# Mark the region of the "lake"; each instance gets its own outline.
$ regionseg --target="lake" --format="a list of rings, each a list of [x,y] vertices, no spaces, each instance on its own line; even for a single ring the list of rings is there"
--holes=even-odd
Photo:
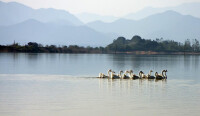
[[[109,116],[113,115],[117,116],[126,115],[130,116],[134,115],[139,116],[147,115],[152,116],[158,115],[169,116],[180,116],[185,115],[198,116],[200,112],[199,108],[200,104],[200,55],[141,55],[119,54],[66,54],[30,53],[0,53],[0,115],[3,116],[64,116],[69,115],[78,116],[82,115],[83,116],[93,115],[100,116]],[[107,74],[107,69],[111,69],[118,73],[119,70],[127,70],[132,69],[137,74],[141,70],[147,74],[150,70],[154,70],[153,75],[157,70],[160,74],[163,69],[167,69],[168,80],[158,80],[160,81],[150,80],[110,79],[102,79],[96,78],[100,72]]]

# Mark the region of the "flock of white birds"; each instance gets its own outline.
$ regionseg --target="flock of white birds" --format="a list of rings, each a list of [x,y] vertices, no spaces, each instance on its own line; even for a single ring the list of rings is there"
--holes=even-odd
[[[155,76],[154,76],[150,74],[154,71],[150,70],[149,72],[146,76],[142,70],[141,72],[140,70],[139,75],[134,74],[133,71],[134,70],[127,70],[123,72],[121,69],[119,72],[119,74],[115,74],[115,71],[112,71],[110,68],[108,71],[108,75],[102,74],[104,73],[99,73],[99,77],[97,78],[103,78],[118,79],[159,79],[157,80],[167,79],[167,74],[166,76],[167,70],[162,70],[161,74],[158,74],[158,72],[155,72]]]

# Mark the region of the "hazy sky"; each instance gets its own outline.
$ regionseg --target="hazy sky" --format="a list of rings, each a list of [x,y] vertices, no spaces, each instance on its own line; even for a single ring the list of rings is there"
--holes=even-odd
[[[135,12],[145,7],[149,7],[147,6],[154,7],[163,7],[181,5],[179,4],[190,2],[200,2],[200,0],[0,0],[0,1],[11,2],[9,1],[14,1],[25,4],[26,5],[36,9],[41,8],[50,8],[63,9],[75,14],[76,13],[80,13],[85,12],[98,14],[103,15],[105,15],[122,16],[132,12]]]

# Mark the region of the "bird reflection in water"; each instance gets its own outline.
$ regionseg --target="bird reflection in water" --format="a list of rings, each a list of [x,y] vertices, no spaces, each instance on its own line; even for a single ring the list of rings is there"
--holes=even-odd
[[[114,79],[102,78],[100,79],[99,80],[99,88],[125,88],[129,89],[138,88],[144,86],[156,86],[160,85],[158,86],[163,87],[167,84],[167,79],[158,80],[152,79],[139,79],[135,80],[129,79]]]

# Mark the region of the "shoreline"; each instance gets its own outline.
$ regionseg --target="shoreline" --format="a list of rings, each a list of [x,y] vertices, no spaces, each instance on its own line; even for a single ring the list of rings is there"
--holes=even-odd
[[[11,52],[3,51],[3,52],[1,51],[0,53],[48,53],[52,54],[56,53],[61,54],[126,54],[141,55],[200,55],[200,52],[163,52],[147,51],[140,51],[124,52],[106,52],[102,53],[98,52],[84,52],[86,53],[80,52],[69,53],[67,52]]]

